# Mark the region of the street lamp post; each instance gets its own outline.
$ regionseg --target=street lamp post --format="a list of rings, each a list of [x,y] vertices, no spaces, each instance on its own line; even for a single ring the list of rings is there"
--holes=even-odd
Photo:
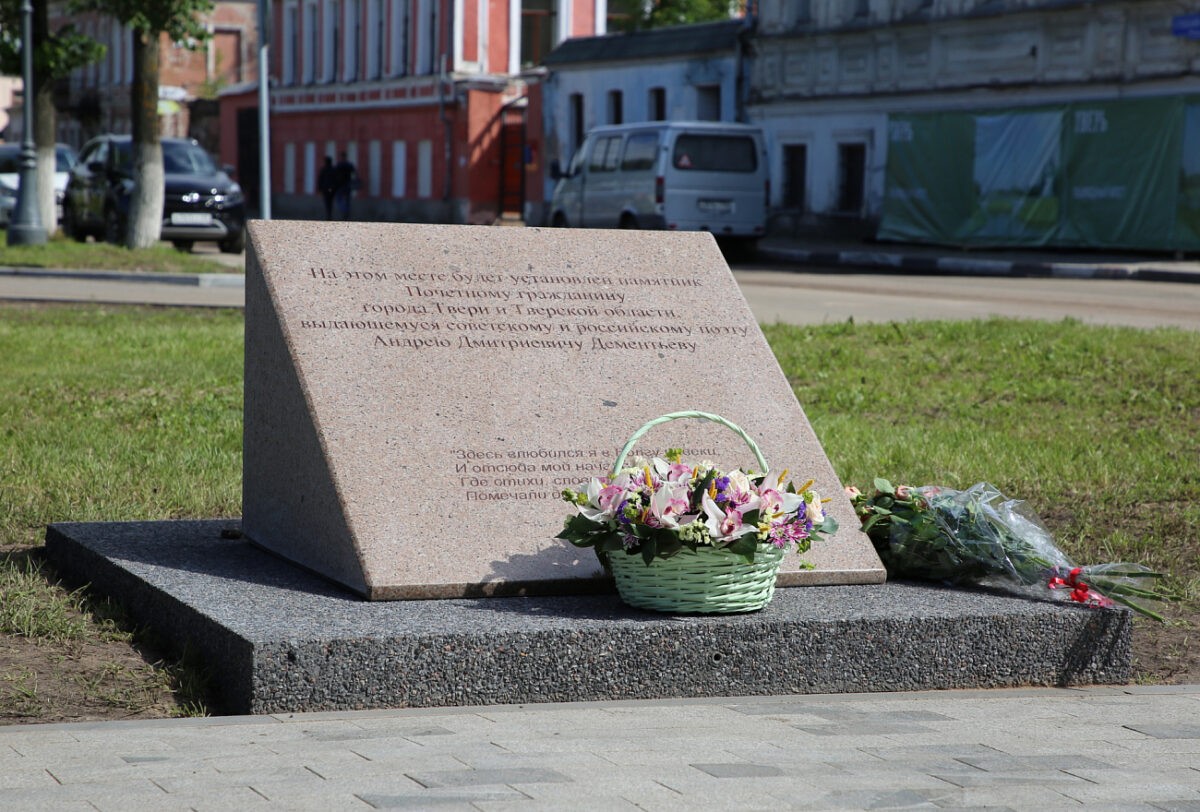
[[[269,104],[270,103],[268,53],[271,36],[271,27],[270,0],[258,0],[259,48],[258,71],[259,127],[260,183],[260,219],[272,220],[271,205],[270,127]]]
[[[16,206],[7,231],[7,244],[12,245],[39,245],[47,242],[47,233],[40,220],[36,163],[36,152],[33,135],[35,96],[33,84],[32,33],[32,5],[30,0],[22,0],[20,10],[22,21],[22,63],[24,106],[23,115],[23,135],[19,163],[19,180]]]

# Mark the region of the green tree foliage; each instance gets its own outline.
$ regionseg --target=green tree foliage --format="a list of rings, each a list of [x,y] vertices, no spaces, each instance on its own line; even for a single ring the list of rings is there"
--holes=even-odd
[[[74,70],[103,58],[106,47],[78,32],[72,22],[51,31],[48,15],[48,2],[35,2],[33,6],[32,24],[33,92],[35,115],[33,123],[34,137],[37,151],[38,207],[42,224],[51,234],[55,229],[56,210],[54,187],[56,127],[57,112],[54,105],[53,90],[55,81],[66,77]],[[22,27],[19,0],[0,0],[0,75],[21,75],[21,49]],[[10,138],[21,136],[10,133]]]
[[[149,247],[158,241],[161,225],[164,189],[164,173],[157,112],[158,104],[161,36],[165,33],[172,41],[188,47],[197,47],[208,38],[203,19],[213,8],[213,0],[77,0],[75,7],[81,11],[92,11],[112,15],[132,30],[134,71],[131,95],[134,175],[134,191],[125,230],[125,244],[132,249]]]
[[[613,29],[630,31],[714,21],[727,20],[734,16],[743,5],[738,0],[611,0],[608,6]]]

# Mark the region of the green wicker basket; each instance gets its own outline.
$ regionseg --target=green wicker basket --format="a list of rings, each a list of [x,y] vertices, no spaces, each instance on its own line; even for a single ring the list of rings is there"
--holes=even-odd
[[[607,557],[620,598],[631,606],[665,612],[686,613],[730,613],[756,611],[767,605],[773,597],[777,574],[784,551],[771,545],[759,545],[753,563],[747,563],[743,557],[725,550],[701,546],[695,551],[686,548],[669,558],[654,558],[648,566],[641,555],[611,553]],[[700,411],[684,411],[667,414],[648,422],[632,435],[620,452],[612,470],[612,476],[616,478],[635,443],[651,428],[672,420],[684,418],[705,419],[730,428],[747,443],[763,473],[769,469],[760,449],[744,430],[721,416]]]
[[[624,602],[632,606],[664,612],[687,613],[731,613],[757,611],[766,606],[773,597],[777,573],[785,551],[765,544],[756,552],[754,563],[747,563],[744,558],[724,550],[701,547],[694,552],[686,548],[670,558],[656,558],[647,566],[640,555],[610,554],[609,561],[619,595]]]

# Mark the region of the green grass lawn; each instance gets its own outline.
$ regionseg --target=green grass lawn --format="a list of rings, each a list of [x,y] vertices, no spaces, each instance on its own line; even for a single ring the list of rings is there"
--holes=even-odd
[[[166,273],[204,273],[230,272],[234,270],[211,258],[180,252],[165,242],[150,248],[133,250],[102,242],[78,243],[60,235],[39,246],[8,246],[0,243],[0,267],[47,269],[136,271]]]
[[[1145,331],[1061,322],[994,321],[766,328],[766,334],[842,481],[866,489],[877,475],[899,483],[965,487],[982,479],[1031,504],[1079,564],[1128,560],[1171,572],[1187,599],[1180,609],[1194,616],[1200,585],[1200,334],[1168,329]],[[0,634],[54,638],[64,635],[104,637],[104,623],[75,623],[78,603],[48,581],[24,550],[41,544],[47,522],[239,516],[240,512],[243,330],[241,311],[177,310],[86,305],[36,306],[0,304],[0,555]]]
[[[1196,596],[1200,569],[1200,342],[1199,334],[1171,329],[1149,331],[1058,322],[991,320],[987,321],[823,326],[818,328],[768,327],[766,334],[842,481],[867,489],[876,475],[911,485],[937,484],[960,488],[988,480],[1009,497],[1026,499],[1054,532],[1060,546],[1080,564],[1127,560],[1178,573]]]

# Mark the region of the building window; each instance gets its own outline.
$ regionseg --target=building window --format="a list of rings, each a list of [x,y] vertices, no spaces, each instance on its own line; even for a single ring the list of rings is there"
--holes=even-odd
[[[666,120],[666,90],[662,87],[654,87],[649,90],[648,95],[648,104],[647,119],[653,121],[662,121]]]
[[[393,142],[392,147],[392,196],[396,198],[403,198],[407,195],[406,185],[407,167],[406,142],[398,140]]]
[[[782,204],[785,208],[803,211],[805,207],[805,200],[807,180],[807,146],[803,144],[784,145],[783,154],[783,192]]]
[[[704,85],[696,87],[697,100],[696,115],[697,120],[721,121],[721,89],[719,85]]]
[[[864,19],[870,17],[870,0],[855,0],[853,17],[856,19]]]
[[[391,35],[390,40],[391,53],[390,57],[389,76],[402,76],[407,74],[409,58],[409,3],[405,0],[390,0],[391,5],[390,16]]]
[[[838,148],[838,184],[837,213],[861,216],[864,199],[864,191],[866,160],[866,146],[862,143],[839,143]]]
[[[304,193],[310,195],[316,193],[316,176],[318,171],[316,153],[316,146],[315,142],[306,142],[304,146]]]
[[[584,100],[582,94],[574,93],[569,96],[569,112],[571,141],[570,145],[572,153],[579,148],[583,141],[585,129],[584,120]]]
[[[538,65],[553,48],[555,44],[555,35],[558,19],[556,0],[521,0],[521,27],[520,60],[523,67]]]
[[[432,198],[432,184],[433,168],[432,163],[433,145],[431,140],[423,140],[418,143],[417,168],[417,195],[421,198]]]
[[[346,18],[345,22],[344,67],[344,81],[351,82],[360,78],[360,37],[361,13],[359,0],[346,0],[345,6]]]
[[[296,192],[296,173],[295,168],[296,151],[294,143],[288,143],[284,145],[284,189],[285,193],[292,194]]]
[[[623,93],[619,90],[613,90],[608,92],[607,101],[607,123],[616,125],[623,123]]]
[[[112,68],[112,54],[110,50],[99,63],[100,83],[106,86],[109,82],[110,68]],[[115,21],[109,20],[107,26],[110,33],[116,25]]]
[[[326,0],[322,71],[322,82],[336,82],[341,48],[341,10],[339,0]]]
[[[303,80],[305,84],[315,83],[318,57],[318,10],[315,2],[308,2],[305,6],[303,25],[303,40],[304,44],[303,53]]]
[[[284,8],[283,52],[282,81],[285,85],[295,84],[299,79],[298,61],[299,57],[299,35],[298,18],[299,12],[296,4],[290,4]]]
[[[384,0],[367,0],[367,32],[366,70],[365,78],[371,80],[380,78],[383,61],[383,24]]]
[[[360,178],[365,174],[367,179],[367,191],[370,196],[376,197],[380,195],[382,179],[380,169],[382,165],[382,143],[377,140],[371,140],[368,144],[368,165],[364,168],[360,166],[359,171]]]
[[[434,73],[434,32],[435,28],[433,24],[434,6],[433,0],[417,0],[416,43],[416,63],[414,72],[418,75],[428,75]]]
[[[124,27],[114,20],[109,32],[109,40],[107,52],[107,56],[112,62],[113,84],[122,84],[122,51]]]

